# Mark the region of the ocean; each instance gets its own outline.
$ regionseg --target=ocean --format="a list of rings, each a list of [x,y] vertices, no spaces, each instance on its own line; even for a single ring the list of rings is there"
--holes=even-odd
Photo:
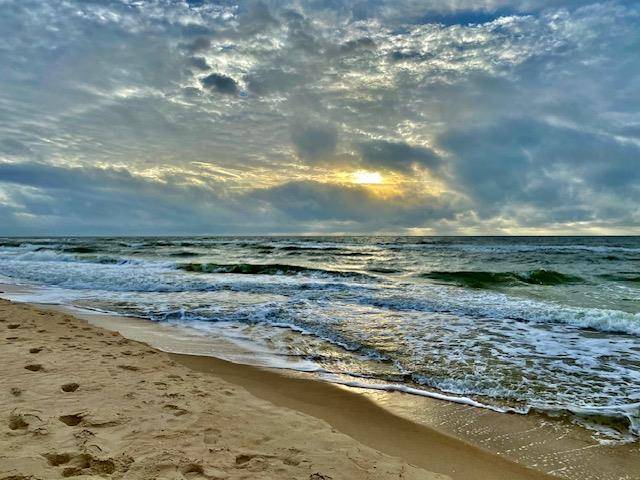
[[[263,365],[307,371],[334,382],[366,388],[402,391],[505,412],[525,413],[535,411],[570,419],[590,429],[601,442],[636,442],[640,434],[640,237],[330,237],[310,237],[0,238],[0,282],[23,285],[34,289],[33,301],[74,306],[112,314],[138,317],[204,335],[222,336],[257,352]]]

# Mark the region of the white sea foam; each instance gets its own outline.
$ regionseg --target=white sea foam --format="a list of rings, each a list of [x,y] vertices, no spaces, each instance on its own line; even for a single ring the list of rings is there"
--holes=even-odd
[[[582,308],[560,305],[552,303],[515,297],[504,294],[485,291],[469,291],[455,287],[437,286],[417,286],[405,285],[403,295],[393,295],[393,292],[383,298],[375,297],[362,297],[362,302],[393,309],[439,312],[478,317],[508,319],[522,321],[565,324],[575,327],[592,329],[603,332],[616,332],[640,336],[640,314],[608,309]]]

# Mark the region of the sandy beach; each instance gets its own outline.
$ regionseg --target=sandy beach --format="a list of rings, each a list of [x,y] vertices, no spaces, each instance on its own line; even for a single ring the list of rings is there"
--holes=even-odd
[[[265,480],[640,480],[640,0],[94,0],[86,1],[0,0],[0,480],[100,479],[147,480],[230,479]]]
[[[525,468],[436,431],[396,417],[364,397],[318,381],[290,378],[279,374],[210,358],[168,354],[63,313],[47,311],[2,300],[0,306],[2,380],[2,435],[0,441],[0,479],[109,478],[146,479],[288,478],[303,479],[540,479],[552,478]],[[434,467],[444,473],[431,473],[427,466]]]

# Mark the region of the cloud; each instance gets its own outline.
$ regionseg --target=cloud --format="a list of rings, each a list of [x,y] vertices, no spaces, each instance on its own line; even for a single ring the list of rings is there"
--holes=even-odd
[[[323,232],[338,228],[342,231],[404,229],[409,224],[453,218],[456,214],[455,199],[430,196],[381,198],[362,186],[349,186],[310,181],[291,181],[272,187],[258,188],[232,195],[224,194],[219,184],[193,184],[180,175],[165,175],[160,178],[150,178],[134,174],[123,168],[92,168],[53,166],[41,163],[0,163],[0,190],[6,197],[0,204],[0,217],[6,234],[21,232],[31,234],[71,234],[81,227],[86,234],[177,234],[297,232]]]
[[[206,59],[202,57],[191,57],[189,60],[189,64],[194,67],[200,70],[204,70],[205,71],[210,69],[210,67]]]
[[[275,93],[286,93],[299,86],[303,77],[299,74],[295,72],[286,72],[277,68],[273,68],[270,66],[263,70],[258,69],[246,75],[244,79],[250,91],[258,95],[269,95]]]
[[[234,95],[238,93],[238,87],[237,83],[233,78],[223,75],[215,73],[212,73],[201,80],[202,85],[210,89],[210,90],[214,90],[224,94],[230,95]]]
[[[412,62],[427,61],[433,59],[434,55],[428,52],[423,52],[412,50],[394,50],[389,55],[390,59],[395,62],[403,62],[414,61]]]
[[[432,170],[437,170],[443,164],[438,155],[430,149],[424,147],[412,146],[403,142],[377,141],[371,141],[359,144],[358,149],[362,157],[363,164],[369,167],[380,168],[402,172],[409,172],[415,167],[420,167]]]
[[[365,221],[369,218],[372,209],[382,204],[373,195],[364,188],[354,186],[350,187],[322,183],[311,181],[299,181],[297,182],[290,182],[274,187],[256,191],[251,195],[255,198],[266,201],[275,208],[294,219],[304,221],[322,221],[326,220],[349,221]]]
[[[360,53],[366,50],[375,50],[377,45],[371,38],[367,37],[362,37],[356,39],[350,40],[344,43],[339,46],[339,50],[341,54],[349,54]]]
[[[293,125],[291,132],[291,138],[299,156],[305,160],[314,161],[328,157],[334,153],[337,145],[338,137],[336,129],[330,125]]]
[[[457,200],[451,197],[439,198],[434,196],[381,198],[365,187],[332,184],[313,181],[292,181],[271,188],[257,189],[251,193],[250,197],[265,202],[283,216],[282,221],[294,221],[302,226],[310,226],[309,230],[321,228],[324,222],[328,222],[325,228],[339,228],[345,231],[361,231],[363,227],[376,231],[384,231],[388,229],[402,229],[409,225],[422,224],[426,221],[449,219],[455,216]]]
[[[241,21],[245,27],[244,34],[254,34],[262,32],[270,28],[274,28],[280,26],[280,22],[273,16],[269,7],[265,2],[257,1],[249,2],[247,10],[241,14]]]
[[[187,43],[183,43],[179,44],[180,47],[189,53],[192,54],[205,51],[210,48],[212,43],[211,39],[203,36],[200,36]]]
[[[26,155],[30,152],[29,148],[20,141],[16,139],[12,138],[6,138],[1,140],[0,141],[0,154],[4,154],[10,156]]]
[[[628,0],[336,0],[223,2],[183,1],[113,2],[51,2],[8,0],[0,3],[2,114],[0,118],[0,223],[21,231],[80,233],[141,226],[151,231],[205,231],[247,232],[247,224],[258,232],[403,230],[415,228],[432,232],[567,231],[579,225],[586,231],[637,232],[640,224],[638,162],[640,111],[640,67],[636,61],[640,32],[640,3]],[[359,168],[384,170],[397,191],[394,198],[377,195],[372,188],[326,183]],[[135,223],[125,219],[128,211],[134,212]],[[232,98],[246,88],[241,102]]]
[[[545,211],[547,221],[578,221],[601,216],[602,210],[613,200],[620,205],[631,203],[640,193],[637,187],[640,176],[640,144],[622,141],[614,136],[592,132],[525,118],[512,117],[502,119],[492,124],[449,131],[440,138],[440,145],[452,154],[452,170],[457,185],[473,199],[479,210],[491,215],[508,208],[513,209],[518,206],[535,207]]]
[[[199,233],[215,231],[221,223],[223,228],[233,228],[235,222],[233,212],[236,207],[231,202],[223,203],[213,188],[176,181],[172,179],[162,181],[133,174],[125,169],[118,168],[63,167],[33,163],[0,163],[0,188],[10,200],[4,204],[0,217],[6,233],[27,232],[34,234],[67,234],[75,232],[80,228],[88,234],[120,233],[149,234],[166,231]]]

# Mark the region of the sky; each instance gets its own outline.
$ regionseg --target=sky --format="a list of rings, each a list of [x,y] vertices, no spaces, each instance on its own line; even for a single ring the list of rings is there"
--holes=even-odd
[[[640,3],[636,0],[322,0],[268,1],[148,0],[63,1],[0,0],[0,235],[381,234],[434,235],[640,234]]]

